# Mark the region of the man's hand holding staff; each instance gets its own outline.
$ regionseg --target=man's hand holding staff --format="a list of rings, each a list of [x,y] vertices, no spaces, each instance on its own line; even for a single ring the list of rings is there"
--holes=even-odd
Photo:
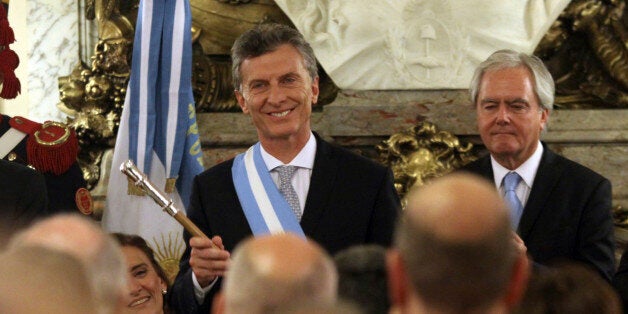
[[[166,212],[173,217],[193,236],[190,240],[189,244],[191,248],[189,263],[197,281],[201,288],[205,288],[214,281],[218,276],[222,276],[226,271],[228,266],[230,254],[225,250],[222,244],[222,240],[219,236],[215,236],[211,239],[207,236],[182,212],[176,208],[172,200],[167,197],[165,193],[158,189],[148,180],[147,176],[138,169],[131,160],[128,160],[120,166],[120,171],[132,180],[134,184],[149,196]]]

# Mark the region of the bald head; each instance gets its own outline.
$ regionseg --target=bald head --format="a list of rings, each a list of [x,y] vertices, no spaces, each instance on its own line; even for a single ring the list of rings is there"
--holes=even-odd
[[[69,253],[83,261],[89,261],[97,255],[107,238],[98,225],[80,216],[74,215],[60,215],[46,219],[35,224],[20,234],[12,244],[12,246],[19,245],[41,246]]]
[[[395,243],[414,293],[431,308],[436,309],[458,311],[487,308],[504,295],[509,282],[512,269],[517,258],[513,241],[506,206],[494,187],[484,179],[468,174],[455,173],[432,181],[427,185],[416,188],[410,192],[405,217],[396,230]]]
[[[120,299],[126,290],[126,265],[119,246],[101,228],[88,218],[72,214],[60,214],[40,221],[16,235],[9,244],[9,249],[16,249],[22,247],[42,247],[66,253],[75,257],[84,265],[98,308],[98,313],[114,313]]]
[[[312,241],[306,241],[292,234],[281,234],[247,239],[236,248],[233,255],[229,272],[225,279],[224,294],[227,313],[260,313],[275,308],[279,305],[294,301],[329,303],[334,303],[337,289],[337,274],[332,259],[321,247]]]
[[[67,253],[42,247],[22,247],[0,253],[0,289],[0,313],[24,314],[28,313],[67,314],[79,314],[92,312],[95,305],[92,296],[88,280],[82,264],[77,258]]]
[[[481,178],[468,174],[455,173],[434,181],[430,184],[411,190],[408,196],[407,217],[413,225],[417,226],[443,240],[455,242],[462,242],[477,241],[484,238],[501,225],[508,220],[507,207],[493,185]]]

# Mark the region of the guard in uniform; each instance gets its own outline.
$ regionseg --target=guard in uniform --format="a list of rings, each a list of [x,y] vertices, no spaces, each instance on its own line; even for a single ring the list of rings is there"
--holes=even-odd
[[[38,123],[19,116],[12,117],[0,115],[0,158],[25,165],[34,169],[43,174],[45,178],[48,196],[48,212],[52,214],[60,212],[78,212],[82,201],[89,193],[86,189],[86,183],[77,162],[79,147],[76,135],[72,129],[60,122],[52,122]]]

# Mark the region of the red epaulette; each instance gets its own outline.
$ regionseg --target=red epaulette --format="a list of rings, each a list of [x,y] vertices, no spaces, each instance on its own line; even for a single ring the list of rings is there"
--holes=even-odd
[[[13,128],[22,132],[30,135],[34,133],[35,131],[41,128],[42,124],[19,116],[14,116],[16,117],[12,117],[9,121],[9,125]]]
[[[60,122],[48,121],[31,131],[27,141],[27,162],[41,172],[46,173],[50,172],[59,175],[66,172],[77,160],[79,149],[78,140],[75,131],[65,124]]]

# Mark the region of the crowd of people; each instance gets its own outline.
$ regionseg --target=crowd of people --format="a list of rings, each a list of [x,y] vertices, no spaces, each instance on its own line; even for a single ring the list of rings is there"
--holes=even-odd
[[[236,99],[257,130],[259,142],[241,154],[196,176],[187,215],[209,238],[183,233],[186,246],[176,278],[171,283],[146,241],[137,235],[105,232],[97,223],[77,214],[36,215],[26,208],[46,208],[37,203],[38,195],[47,196],[41,178],[27,168],[15,170],[0,162],[0,175],[24,176],[28,193],[2,192],[2,225],[13,226],[0,256],[0,313],[476,313],[620,313],[628,292],[628,256],[616,273],[610,182],[600,175],[551,151],[541,140],[541,133],[547,130],[554,96],[554,81],[539,58],[509,50],[497,51],[478,67],[471,82],[470,95],[476,113],[478,131],[489,154],[463,168],[408,191],[406,208],[402,211],[390,169],[324,140],[311,129],[311,112],[319,97],[318,71],[313,50],[297,30],[280,24],[262,24],[238,37],[232,49],[233,75]]]

